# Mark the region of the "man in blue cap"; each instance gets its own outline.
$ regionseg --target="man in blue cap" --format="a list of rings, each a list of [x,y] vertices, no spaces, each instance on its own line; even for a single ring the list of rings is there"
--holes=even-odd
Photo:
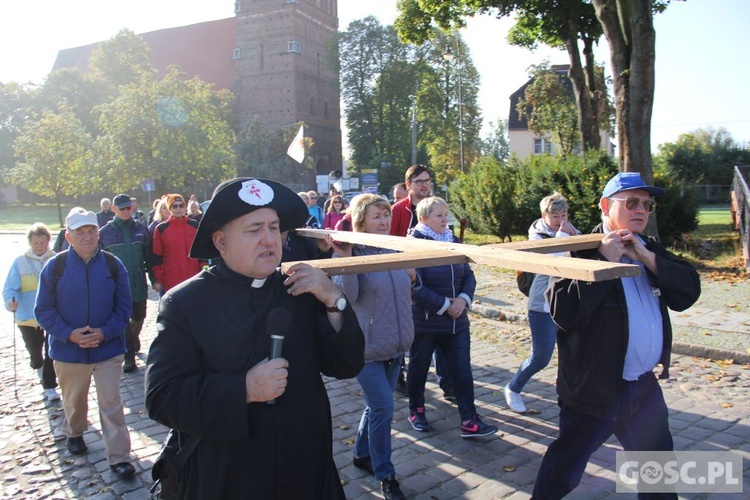
[[[641,235],[657,205],[653,198],[666,194],[663,189],[645,184],[639,173],[626,172],[615,175],[606,185],[599,203],[603,222],[593,231],[606,233],[598,249],[579,253],[575,257],[640,265],[641,276],[598,282],[563,279],[552,280],[546,294],[553,319],[558,326],[557,340],[559,357],[557,387],[560,409],[560,435],[548,448],[538,474],[532,499],[561,499],[579,484],[589,458],[613,433],[626,451],[672,451],[673,442],[668,423],[668,409],[653,369],[658,364],[662,364],[661,379],[668,378],[672,341],[672,331],[667,307],[680,312],[691,306],[700,296],[700,279],[693,266],[670,253],[657,240]]]

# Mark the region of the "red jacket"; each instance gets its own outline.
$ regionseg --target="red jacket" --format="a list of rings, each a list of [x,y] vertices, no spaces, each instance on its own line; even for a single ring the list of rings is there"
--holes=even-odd
[[[390,234],[396,236],[401,236],[405,237],[409,229],[418,223],[416,213],[412,213],[412,208],[411,193],[405,198],[400,200],[392,206],[392,219],[391,223]]]
[[[200,272],[203,262],[189,257],[189,251],[197,231],[198,223],[188,217],[176,218],[171,217],[166,221],[158,224],[154,232],[153,243],[153,271],[157,282],[162,284],[164,291],[168,290]]]

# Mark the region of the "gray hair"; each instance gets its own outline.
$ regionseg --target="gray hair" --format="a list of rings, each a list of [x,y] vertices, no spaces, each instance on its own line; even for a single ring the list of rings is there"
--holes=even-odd
[[[379,195],[367,193],[354,196],[351,201],[347,212],[349,213],[352,219],[352,227],[355,232],[360,232],[364,224],[367,208],[373,205],[386,209],[390,215],[392,212],[390,203],[386,199]]]
[[[429,197],[425,198],[419,202],[416,208],[416,212],[419,219],[426,218],[430,216],[430,215],[435,209],[444,207],[445,208],[449,207],[448,206],[447,202],[443,199],[434,195]]]
[[[47,236],[48,239],[51,239],[51,233],[49,229],[45,224],[40,222],[36,222],[27,228],[26,235],[28,241],[30,241],[33,236]]]

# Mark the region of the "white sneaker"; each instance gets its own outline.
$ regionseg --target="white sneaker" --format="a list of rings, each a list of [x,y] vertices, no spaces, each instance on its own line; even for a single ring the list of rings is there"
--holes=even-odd
[[[56,401],[60,400],[60,396],[55,388],[50,388],[48,389],[44,389],[44,395],[47,400],[52,401]]]
[[[504,387],[504,394],[507,405],[509,406],[511,410],[517,413],[524,413],[527,411],[520,394],[515,392],[510,389],[509,384]]]

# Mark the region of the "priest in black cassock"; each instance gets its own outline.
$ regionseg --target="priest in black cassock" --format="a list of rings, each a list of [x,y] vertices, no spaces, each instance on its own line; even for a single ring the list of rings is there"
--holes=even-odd
[[[278,268],[283,253],[280,233],[304,225],[308,209],[295,193],[279,183],[264,179],[241,178],[219,184],[201,221],[189,255],[194,258],[214,259],[215,265],[170,290],[161,300],[157,323],[157,335],[149,351],[146,374],[146,404],[150,418],[178,431],[183,445],[193,436],[201,437],[183,469],[179,498],[337,499],[345,497],[332,455],[332,430],[330,406],[321,374],[337,378],[356,377],[364,363],[364,338],[352,309],[342,292],[323,272],[304,264],[294,265],[285,276]],[[272,334],[285,335],[280,358],[268,360]]]

